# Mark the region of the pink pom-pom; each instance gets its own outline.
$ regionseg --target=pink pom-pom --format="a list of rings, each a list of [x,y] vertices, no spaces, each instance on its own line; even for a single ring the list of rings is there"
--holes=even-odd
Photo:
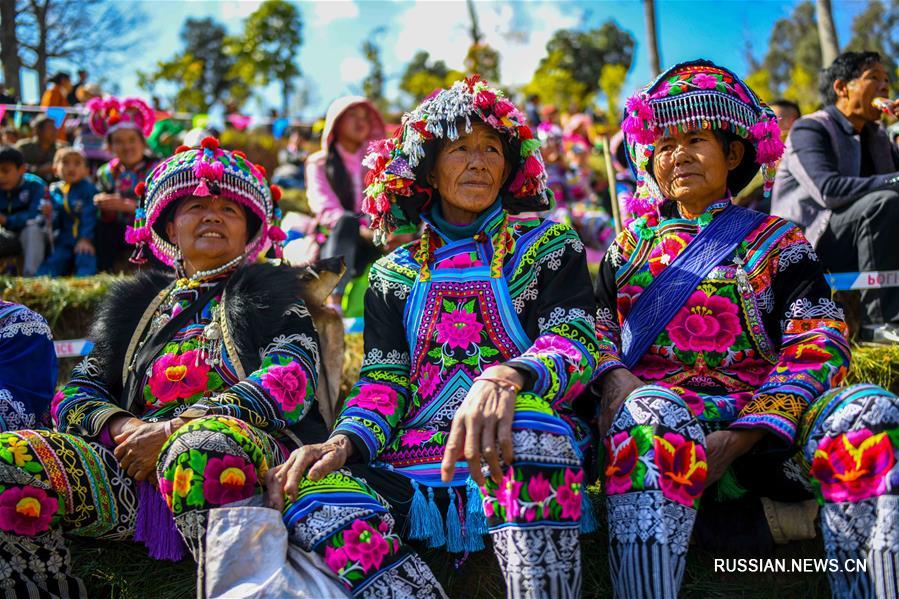
[[[500,118],[504,117],[508,115],[515,110],[514,105],[506,99],[502,99],[495,104],[493,112],[496,116]]]
[[[757,141],[756,154],[756,162],[760,164],[771,163],[775,162],[781,158],[784,150],[784,145],[780,138],[780,131],[775,118],[762,119],[750,128],[750,134]]]
[[[270,226],[267,234],[269,239],[276,244],[285,241],[287,237],[283,230],[277,226]]]
[[[643,145],[652,144],[655,140],[655,133],[647,127],[645,121],[633,116],[628,116],[622,123],[622,131],[633,140]]]
[[[149,242],[151,235],[150,230],[146,227],[142,227],[136,228],[128,226],[125,233],[125,239],[128,244],[133,245]]]
[[[492,91],[488,90],[481,90],[475,98],[475,104],[477,108],[484,110],[490,108],[496,101],[496,95]]]
[[[631,96],[626,102],[626,109],[631,115],[635,116],[644,121],[652,122],[654,119],[654,112],[652,107],[647,100],[646,97],[641,94]]]
[[[634,218],[638,218],[644,215],[649,214],[655,211],[655,208],[649,198],[640,196],[636,194],[622,194],[622,199],[625,209],[628,213],[632,214]]]

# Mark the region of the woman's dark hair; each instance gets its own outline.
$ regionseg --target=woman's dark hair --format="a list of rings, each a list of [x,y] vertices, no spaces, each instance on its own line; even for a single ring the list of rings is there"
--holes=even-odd
[[[67,80],[71,81],[69,73],[60,71],[54,74],[48,81],[54,84],[59,85],[62,81]]]
[[[16,168],[20,168],[25,163],[23,154],[16,147],[9,145],[0,146],[0,164],[7,163],[13,164]]]
[[[332,189],[339,199],[343,208],[348,211],[355,212],[355,202],[353,185],[348,172],[337,150],[336,140],[329,145],[328,154],[325,163],[325,172],[327,180]]]
[[[882,63],[880,53],[871,51],[846,52],[838,56],[831,65],[821,71],[819,82],[819,92],[825,105],[832,105],[836,103],[837,99],[836,93],[833,88],[833,84],[838,80],[849,81],[860,76],[862,72],[875,64]]]

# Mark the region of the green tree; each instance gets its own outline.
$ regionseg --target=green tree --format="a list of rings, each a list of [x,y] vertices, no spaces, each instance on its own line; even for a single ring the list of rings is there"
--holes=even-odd
[[[858,14],[853,21],[851,28],[852,36],[845,50],[860,51],[874,51],[879,52],[884,64],[891,76],[891,85],[894,94],[899,93],[899,71],[896,60],[899,55],[899,1],[894,0],[887,4],[879,0],[872,0],[864,11]]]
[[[500,56],[497,50],[482,42],[478,42],[470,46],[464,62],[465,67],[467,74],[478,74],[492,84],[497,85],[500,83]]]
[[[611,20],[598,28],[586,31],[568,30],[558,30],[547,44],[547,56],[542,59],[530,83],[525,86],[524,92],[538,94],[542,103],[552,103],[566,109],[571,103],[581,110],[592,102],[600,87],[600,80],[604,65],[622,65],[626,73],[630,68],[633,58],[634,40],[630,33],[621,29]]]
[[[607,113],[611,121],[617,121],[621,113],[620,98],[627,74],[627,68],[621,64],[610,64],[603,65],[599,80],[599,88],[606,100]]]
[[[411,97],[413,102],[418,103],[436,89],[448,87],[457,80],[464,78],[464,73],[448,68],[443,60],[431,62],[429,53],[425,51],[418,51],[405,69],[399,84],[399,88]]]
[[[235,59],[226,49],[235,43],[230,39],[222,25],[211,18],[196,19],[188,18],[182,27],[180,36],[184,46],[183,50],[168,60],[159,61],[152,72],[138,72],[139,86],[153,94],[158,84],[168,84],[177,90],[171,101],[176,110],[206,114],[214,104],[227,102],[238,109],[250,95],[249,86],[233,76]]]
[[[259,85],[263,86],[276,82],[281,85],[282,99],[282,112],[287,113],[290,96],[295,87],[295,80],[301,73],[296,61],[302,41],[302,22],[300,13],[295,5],[284,0],[266,0],[246,19],[242,36],[229,51],[235,55],[236,61],[232,73],[251,86]]]

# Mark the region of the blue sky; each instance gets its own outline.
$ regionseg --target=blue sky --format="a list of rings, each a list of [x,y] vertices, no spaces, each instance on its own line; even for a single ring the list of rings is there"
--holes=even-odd
[[[381,0],[333,0],[325,2],[297,1],[304,20],[304,41],[297,60],[304,74],[309,103],[301,113],[306,118],[321,114],[333,98],[346,93],[358,93],[368,68],[359,46],[374,31],[383,28],[378,37],[388,79],[387,96],[397,97],[396,85],[404,66],[416,51],[423,48],[452,68],[460,68],[469,43],[467,9],[464,0],[411,1]],[[550,2],[503,0],[476,1],[475,5],[486,42],[501,52],[501,81],[508,85],[525,84],[545,52],[545,43],[558,28],[595,27],[611,18],[637,39],[636,57],[624,89],[629,92],[651,78],[644,43],[643,3],[638,0],[575,0]],[[702,56],[744,73],[746,68],[744,48],[749,40],[757,57],[764,53],[774,21],[790,14],[797,1],[745,0],[657,0],[657,21],[663,66]],[[260,3],[252,0],[240,1],[118,0],[125,5],[137,5],[149,17],[143,31],[147,43],[120,68],[106,75],[125,94],[140,95],[135,70],[151,70],[156,61],[170,57],[181,47],[178,35],[185,18],[211,16],[223,23],[230,32],[239,32],[243,21]],[[849,41],[851,19],[866,6],[866,1],[834,0],[833,5],[840,43]],[[265,107],[280,105],[278,89],[263,89],[246,107],[247,112],[259,114]]]

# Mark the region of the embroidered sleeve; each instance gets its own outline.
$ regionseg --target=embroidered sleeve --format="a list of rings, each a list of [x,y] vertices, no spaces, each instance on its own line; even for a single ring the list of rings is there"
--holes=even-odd
[[[99,437],[109,419],[117,415],[134,416],[120,407],[113,400],[103,375],[108,371],[108,366],[101,357],[101,352],[95,350],[73,369],[71,378],[64,388],[55,395],[51,404],[51,419],[57,430],[62,433],[69,433],[94,438]]]
[[[261,363],[258,369],[224,392],[213,397],[197,401],[185,415],[191,417],[197,414],[231,415],[267,432],[276,432],[297,423],[309,412],[314,402],[320,360],[318,338],[311,316],[303,302],[299,301],[288,308],[282,316],[282,333],[274,338],[261,352]]]
[[[410,391],[410,357],[402,315],[409,284],[402,274],[386,268],[382,258],[371,270],[364,306],[365,320],[364,342],[365,354],[361,368],[359,381],[351,391],[337,420],[333,434],[344,434],[350,437],[365,463],[373,460],[390,442],[395,429],[405,413]]]
[[[592,296],[585,251],[576,233],[570,228],[550,240],[547,249],[560,248],[557,267],[542,270],[538,285],[537,310],[539,335],[531,347],[520,356],[509,361],[507,365],[527,370],[531,375],[531,391],[541,396],[554,406],[571,401],[590,383],[599,356],[595,328],[595,302]]]
[[[623,259],[622,255],[623,251],[619,236],[606,253],[602,262],[595,286],[595,297],[597,305],[596,330],[599,350],[599,358],[594,376],[598,378],[610,370],[625,367],[620,357],[620,323],[617,303],[618,293],[616,278],[616,273],[621,264]]]
[[[799,419],[811,403],[821,394],[840,383],[848,370],[850,354],[847,338],[848,331],[841,308],[830,297],[830,291],[815,253],[799,230],[795,228],[780,244],[773,275],[774,300],[778,313],[782,314],[779,361],[731,426],[737,428],[763,428],[788,445],[794,442]]]

